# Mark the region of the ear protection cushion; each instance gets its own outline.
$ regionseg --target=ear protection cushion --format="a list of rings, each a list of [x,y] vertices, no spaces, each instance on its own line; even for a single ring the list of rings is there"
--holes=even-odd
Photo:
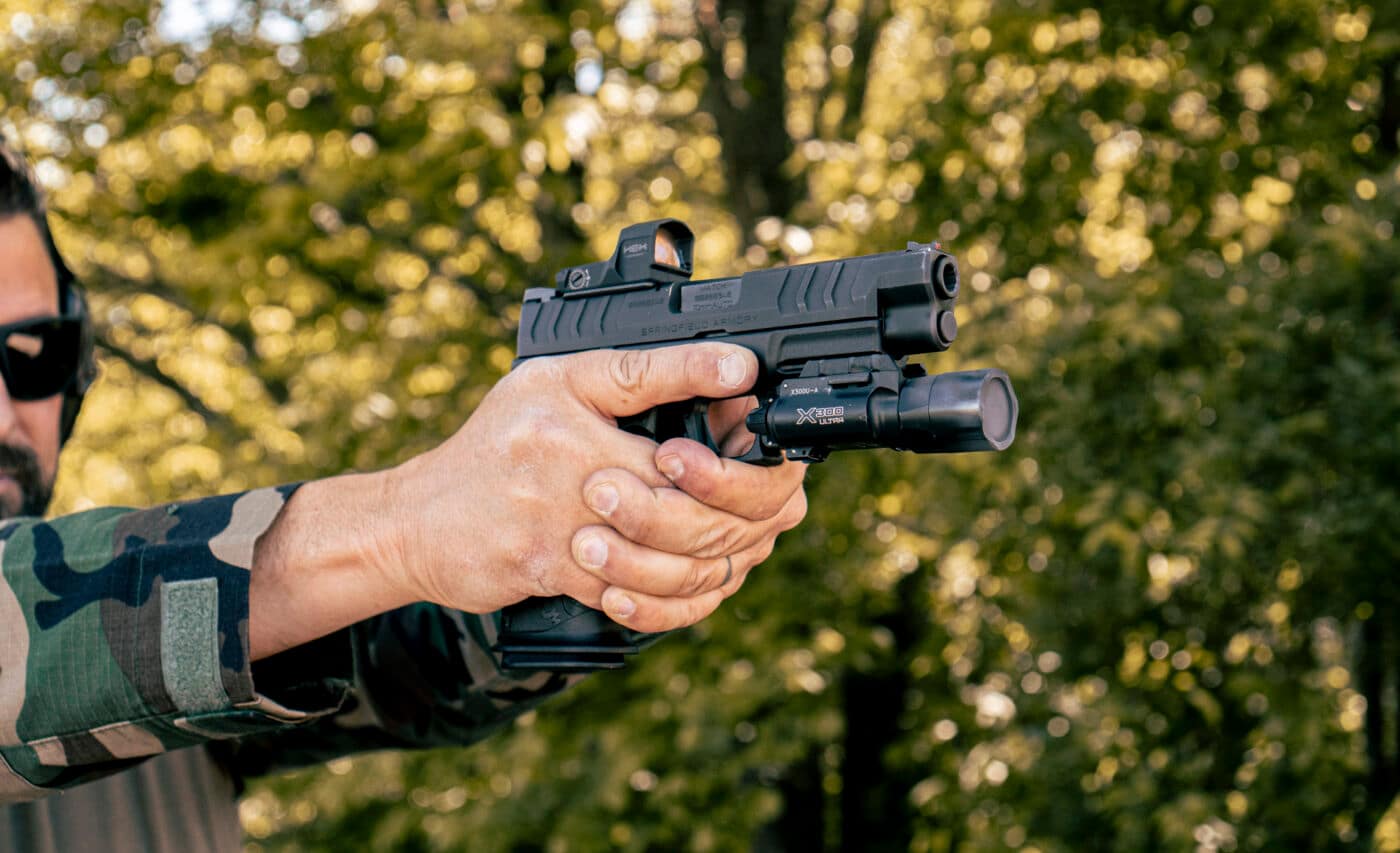
[[[60,415],[60,444],[65,443],[71,434],[86,393],[96,376],[96,366],[94,354],[94,339],[92,323],[85,297],[80,286],[70,278],[63,287],[62,314],[66,316],[77,316],[80,321],[80,349],[78,369],[64,394]]]

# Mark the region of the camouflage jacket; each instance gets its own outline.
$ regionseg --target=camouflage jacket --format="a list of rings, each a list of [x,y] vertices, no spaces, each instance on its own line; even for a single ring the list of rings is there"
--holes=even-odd
[[[503,674],[490,648],[498,620],[423,604],[392,611],[252,665],[248,658],[248,586],[254,546],[296,487],[288,486],[139,510],[104,508],[50,520],[15,519],[0,527],[0,803],[28,799],[130,767],[148,755],[209,742],[234,773],[251,775],[365,749],[469,743],[484,737],[570,683],[567,677],[543,672],[519,680]]]

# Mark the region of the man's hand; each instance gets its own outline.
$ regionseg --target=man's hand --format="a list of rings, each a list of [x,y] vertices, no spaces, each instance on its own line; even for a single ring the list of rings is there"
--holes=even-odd
[[[758,369],[753,355],[739,346],[697,344],[650,350],[598,351],[527,361],[498,383],[459,432],[438,448],[387,473],[398,538],[380,553],[389,558],[382,570],[415,597],[474,612],[491,611],[532,596],[567,595],[606,612],[619,623],[644,631],[667,630],[700,621],[742,584],[750,569],[770,555],[777,534],[798,524],[807,509],[801,486],[805,466],[793,462],[766,469],[723,459],[698,443],[678,438],[660,445],[617,429],[615,419],[683,399],[733,397],[751,387]],[[717,406],[716,421],[730,420],[742,405]],[[743,444],[742,426],[728,430],[732,444]]]
[[[697,442],[677,438],[659,445],[618,429],[614,419],[690,398],[731,398],[746,391],[756,379],[757,363],[750,351],[729,344],[703,343],[642,351],[597,351],[527,361],[497,384],[462,428],[439,447],[386,472],[348,475],[308,483],[298,490],[256,547],[250,593],[249,641],[254,660],[306,642],[374,614],[422,600],[473,612],[489,612],[533,596],[567,595],[605,612],[623,625],[650,633],[696,623],[741,586],[750,570],[770,554],[777,534],[798,524],[806,510],[800,462],[765,469],[721,458]],[[745,401],[726,401],[712,406],[712,423],[727,452],[741,452],[752,439],[742,427]]]
[[[729,344],[703,343],[642,351],[598,351],[527,361],[496,385],[459,432],[437,448],[386,472],[334,477],[301,486],[257,545],[250,596],[250,644],[254,660],[308,641],[372,615],[421,599],[472,612],[489,612],[533,596],[568,595],[639,631],[663,631],[697,622],[741,586],[749,571],[770,554],[777,534],[796,525],[806,513],[802,463],[760,468],[721,458],[697,442],[678,438],[661,444],[618,430],[615,419],[683,399],[735,397],[753,385],[758,367],[751,352]],[[711,420],[726,452],[741,452],[752,439],[742,427],[745,401],[714,403]]]

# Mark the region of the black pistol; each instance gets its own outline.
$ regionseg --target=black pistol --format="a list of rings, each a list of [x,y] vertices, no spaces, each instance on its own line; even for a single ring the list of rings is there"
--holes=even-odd
[[[601,348],[650,348],[711,339],[744,346],[757,356],[760,376],[750,392],[759,401],[745,423],[757,439],[740,460],[766,466],[788,459],[818,462],[834,450],[884,448],[927,453],[1003,450],[1014,441],[1019,405],[1008,376],[998,368],[929,375],[908,356],[946,350],[957,336],[954,306],[960,288],[957,261],[937,244],[909,243],[905,250],[750,272],[734,277],[692,282],[694,233],[678,219],[664,219],[625,227],[611,259],[560,270],[554,288],[533,288],[524,293],[515,361]],[[618,625],[598,611],[561,596],[528,599],[504,610],[496,648],[506,669],[576,671],[620,668],[648,636]],[[682,435],[716,448],[705,417],[709,401],[697,400],[663,406],[619,423],[618,427],[660,442]]]

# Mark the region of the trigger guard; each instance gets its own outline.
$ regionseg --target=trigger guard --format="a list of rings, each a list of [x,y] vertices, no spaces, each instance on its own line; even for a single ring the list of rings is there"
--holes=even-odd
[[[710,428],[708,413],[710,400],[696,399],[687,402],[667,404],[636,416],[619,419],[618,424],[625,431],[645,437],[659,444],[673,438],[682,437],[701,443],[717,455],[723,454]],[[754,442],[744,454],[734,457],[735,461],[764,466],[775,466],[783,463],[784,450],[755,435]]]
[[[735,461],[767,467],[778,466],[784,462],[784,451],[780,448],[767,446],[762,438],[755,436],[754,442],[744,454],[734,458]]]
[[[723,455],[709,427],[708,412],[709,401],[696,400],[692,409],[686,417],[686,437],[704,444],[719,457]],[[754,441],[745,453],[732,458],[736,461],[768,467],[780,465],[784,460],[783,450],[766,442],[758,436],[754,436]]]
[[[673,438],[688,438],[703,444],[718,454],[718,450],[708,424],[708,400],[695,400],[666,404],[637,415],[619,418],[617,422],[619,428],[626,432],[646,438],[659,444]]]

